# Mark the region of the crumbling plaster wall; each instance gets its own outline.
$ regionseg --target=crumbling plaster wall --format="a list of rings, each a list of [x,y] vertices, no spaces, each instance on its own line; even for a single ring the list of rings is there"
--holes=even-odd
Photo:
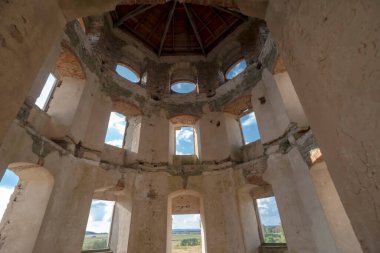
[[[326,2],[316,1],[269,1],[268,9],[266,13],[266,21],[274,39],[278,44],[285,63],[307,117],[324,155],[329,171],[364,252],[379,252],[380,244],[377,236],[380,232],[380,223],[378,218],[380,198],[378,193],[379,179],[379,126],[380,112],[378,87],[380,58],[378,53],[379,43],[379,17],[380,6],[378,1],[356,2],[335,0]]]
[[[88,161],[75,158],[63,149],[47,140],[42,138],[35,134],[32,129],[26,129],[14,123],[3,144],[1,147],[0,158],[4,164],[8,164],[16,162],[26,162],[36,164],[43,167],[48,170],[54,179],[54,183],[51,195],[44,216],[41,227],[35,230],[33,235],[38,235],[37,239],[34,243],[34,252],[70,252],[75,251],[81,247],[82,239],[76,235],[84,233],[88,213],[96,177],[95,177],[97,170],[92,167],[92,163]],[[29,252],[32,252],[33,248],[29,248]],[[6,167],[0,169],[5,171]],[[2,248],[0,250],[7,250]]]
[[[16,1],[2,2],[0,5],[1,12],[0,43],[0,85],[2,91],[0,97],[1,104],[0,119],[0,144],[25,99],[33,83],[41,83],[47,75],[45,70],[40,68],[49,58],[52,47],[58,42],[65,22],[63,15],[57,1],[53,1],[43,4],[38,1],[26,1]]]
[[[157,100],[162,98],[162,96],[170,94],[170,70],[177,62],[177,58],[172,56],[163,56],[159,58],[154,53],[149,51],[144,44],[138,41],[134,38],[117,29],[112,28],[109,17],[105,15],[101,38],[96,46],[96,53],[101,56],[102,60],[103,70],[106,74],[111,76],[115,74],[114,70],[117,63],[125,63],[135,69],[141,76],[147,72],[147,82],[144,84],[150,97]],[[254,19],[245,23],[236,30],[215,48],[211,51],[207,57],[193,56],[182,56],[182,61],[189,64],[198,71],[196,80],[199,86],[199,92],[212,96],[215,94],[215,90],[225,82],[223,75],[228,68],[238,60],[245,57],[249,63],[256,62],[259,53],[268,34],[265,28],[265,23],[259,20]],[[233,51],[224,49],[232,44],[235,45]],[[226,52],[233,52],[233,54],[226,54]],[[181,78],[186,79],[186,75]]]

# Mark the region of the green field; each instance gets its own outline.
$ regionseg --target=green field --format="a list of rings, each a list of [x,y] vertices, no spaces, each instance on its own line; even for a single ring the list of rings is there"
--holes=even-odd
[[[263,226],[263,230],[264,240],[265,243],[286,243],[286,241],[284,233],[282,226]]]
[[[172,253],[201,253],[201,233],[192,231],[182,231],[180,232],[173,232],[172,237]],[[93,233],[87,233],[85,237],[82,250],[89,250],[108,249],[108,238],[109,234],[105,233],[101,234]]]
[[[108,238],[109,234],[107,233],[99,234],[95,233],[93,234],[86,234],[83,245],[82,250],[90,250],[107,249],[108,247]]]
[[[178,233],[174,232],[172,234],[172,253],[201,253],[201,236],[200,232],[182,232]]]

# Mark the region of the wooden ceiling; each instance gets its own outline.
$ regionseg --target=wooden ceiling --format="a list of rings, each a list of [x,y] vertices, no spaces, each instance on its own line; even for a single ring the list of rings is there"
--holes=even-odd
[[[171,1],[164,4],[156,5],[118,5],[115,10],[111,12],[114,27],[118,27],[127,33],[132,34],[160,56],[163,55],[176,55],[201,54],[206,55],[222,40],[241,24],[249,19],[247,17],[236,11],[217,6],[208,6],[186,3],[182,3],[175,1]]]

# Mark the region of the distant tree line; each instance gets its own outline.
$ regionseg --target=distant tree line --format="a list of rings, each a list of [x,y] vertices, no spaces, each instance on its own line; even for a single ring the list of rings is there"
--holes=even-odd
[[[181,246],[196,246],[201,244],[200,240],[196,238],[185,238],[187,239],[183,239],[181,242]]]

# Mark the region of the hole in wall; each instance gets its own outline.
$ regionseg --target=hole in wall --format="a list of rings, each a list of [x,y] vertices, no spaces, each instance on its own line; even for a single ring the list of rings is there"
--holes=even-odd
[[[191,82],[179,82],[172,84],[170,88],[171,88],[171,91],[175,93],[179,93],[183,94],[190,93],[194,92],[196,89],[196,84],[195,84]]]
[[[138,83],[140,80],[140,78],[137,72],[138,71],[136,71],[130,67],[123,64],[117,64],[115,70],[118,75],[129,81],[133,83]]]
[[[247,62],[243,59],[240,60],[232,65],[226,72],[226,76],[225,74],[227,80],[230,80],[234,78],[243,72],[247,67]]]

